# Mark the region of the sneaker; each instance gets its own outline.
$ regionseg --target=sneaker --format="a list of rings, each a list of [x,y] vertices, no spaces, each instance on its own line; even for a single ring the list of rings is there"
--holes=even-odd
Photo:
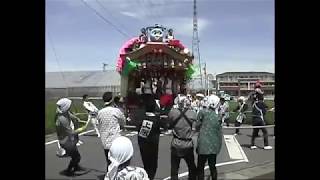
[[[270,146],[264,146],[264,149],[267,150],[271,150],[273,148]]]
[[[234,136],[237,136],[239,134],[235,133]]]
[[[61,148],[56,152],[56,154],[58,157],[62,157],[66,155],[66,153],[65,149]]]
[[[81,144],[79,142],[75,145],[77,146],[80,146]]]
[[[79,144],[83,144],[83,141],[79,140],[78,142]]]
[[[254,146],[249,147],[252,149],[256,149],[258,147]]]

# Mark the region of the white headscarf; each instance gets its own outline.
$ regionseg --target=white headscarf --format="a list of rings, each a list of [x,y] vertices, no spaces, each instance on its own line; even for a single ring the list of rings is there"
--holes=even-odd
[[[58,100],[56,104],[57,106],[57,112],[60,113],[64,113],[68,111],[71,105],[72,101],[70,99],[66,98],[61,98],[63,99]]]
[[[133,152],[134,152],[132,143],[129,138],[122,136],[120,136],[113,140],[110,150],[108,154],[108,157],[111,162],[111,163],[108,167],[109,170],[106,175],[104,179],[105,180],[114,180],[116,177],[118,169],[119,166],[124,163],[128,161],[133,156]]]
[[[174,99],[174,103],[177,109],[179,106],[179,108],[183,108],[188,107],[192,104],[191,103],[186,96],[182,94],[178,94],[178,96]]]
[[[208,97],[204,97],[203,100],[200,101],[200,105],[205,108],[208,107],[209,107]]]
[[[218,96],[214,95],[210,95],[208,98],[208,102],[207,100],[209,107],[210,107],[214,108],[216,111],[216,113],[218,108],[217,107],[220,101],[220,98]]]
[[[240,96],[238,99],[238,101],[246,102],[245,101],[245,97],[244,96]]]

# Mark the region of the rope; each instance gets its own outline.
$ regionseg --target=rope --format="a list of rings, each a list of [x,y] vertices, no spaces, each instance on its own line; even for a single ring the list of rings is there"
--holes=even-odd
[[[231,127],[223,126],[223,129],[249,129],[264,128],[268,128],[275,127],[275,125],[266,125],[264,126],[249,126],[235,127]]]
[[[274,125],[267,125],[265,126],[249,126],[235,127],[231,127],[223,126],[223,129],[249,129],[264,128],[271,128],[276,126]],[[133,129],[137,128],[137,126],[127,125],[125,125],[124,128],[129,129]],[[162,128],[159,129],[163,130]]]

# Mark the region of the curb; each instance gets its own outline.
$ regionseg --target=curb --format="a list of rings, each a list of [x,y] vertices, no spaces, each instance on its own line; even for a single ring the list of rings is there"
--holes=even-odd
[[[232,171],[234,172],[220,174],[218,179],[224,180],[235,179],[257,179],[261,179],[257,177],[259,177],[265,175],[274,173],[275,169],[274,166],[274,162],[270,162],[270,163],[265,164],[252,167],[236,171]],[[274,179],[274,177],[272,178],[268,178],[270,179]]]

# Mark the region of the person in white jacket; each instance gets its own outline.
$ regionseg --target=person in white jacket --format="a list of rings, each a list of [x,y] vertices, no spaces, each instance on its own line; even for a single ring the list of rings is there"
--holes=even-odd
[[[97,119],[96,119],[98,111],[98,109],[92,102],[88,101],[88,95],[86,94],[84,95],[83,96],[83,105],[86,110],[87,110],[88,114],[88,119],[87,123],[91,122],[95,130],[98,137],[100,137],[100,133],[97,127],[98,123]]]

